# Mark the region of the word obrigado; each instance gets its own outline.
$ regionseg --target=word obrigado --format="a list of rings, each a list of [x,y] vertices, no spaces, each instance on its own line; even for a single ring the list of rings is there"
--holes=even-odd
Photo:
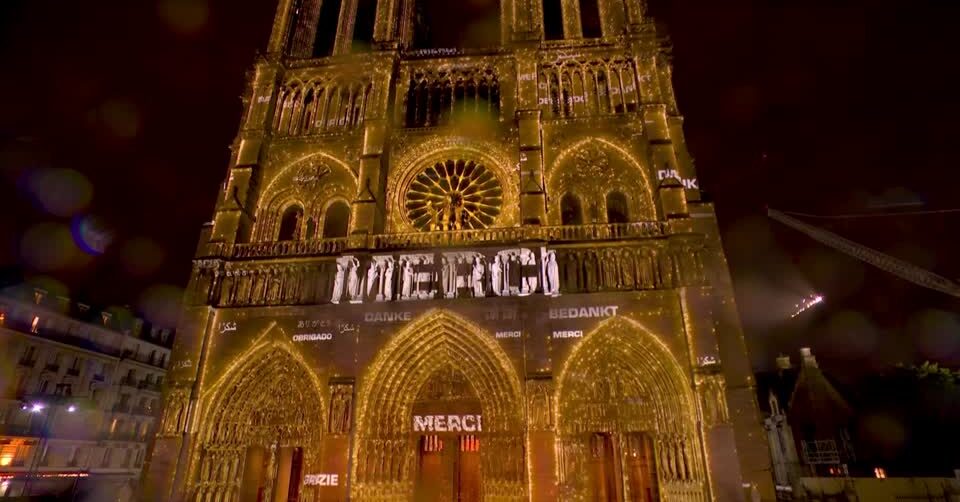
[[[298,334],[292,336],[292,342],[318,341],[327,341],[332,340],[334,334],[330,333],[311,333],[307,334]]]
[[[482,420],[481,415],[428,415],[422,416],[418,415],[413,417],[413,428],[415,432],[427,431],[432,432],[478,432],[482,431]]]

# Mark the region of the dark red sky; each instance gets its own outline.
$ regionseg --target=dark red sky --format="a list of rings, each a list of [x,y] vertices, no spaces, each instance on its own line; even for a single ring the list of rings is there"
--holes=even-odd
[[[767,365],[772,354],[811,344],[820,358],[858,367],[928,359],[960,363],[960,327],[956,299],[921,289],[859,263],[765,219],[764,206],[816,213],[868,212],[896,202],[918,203],[908,209],[957,208],[957,118],[960,114],[960,34],[956,27],[960,7],[926,0],[826,2],[654,0],[651,9],[669,29],[674,45],[675,87],[701,183],[717,204],[741,309],[757,366]],[[8,0],[0,3],[0,56],[2,60],[0,131],[3,217],[0,221],[0,263],[59,280],[70,295],[96,302],[140,305],[145,291],[186,282],[200,224],[209,219],[237,126],[244,73],[266,41],[274,10],[274,0],[164,0],[79,2]],[[957,232],[960,215],[813,222],[954,279],[959,277]],[[75,215],[93,214],[113,228],[113,243],[101,257],[58,256],[55,246],[31,249]],[[35,187],[57,186],[36,181],[41,168],[70,169],[92,188],[89,205],[69,191],[50,202],[49,193],[37,195]],[[788,307],[815,290],[828,297],[825,306],[791,320]]]

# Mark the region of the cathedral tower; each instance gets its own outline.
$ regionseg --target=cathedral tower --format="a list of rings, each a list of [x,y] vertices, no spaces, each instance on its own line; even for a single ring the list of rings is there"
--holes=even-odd
[[[751,492],[773,500],[769,460],[755,401],[752,376],[713,209],[701,196],[672,90],[670,62],[640,0],[280,0],[268,48],[249,74],[242,121],[212,222],[203,228],[168,379],[165,410],[144,490],[159,501],[486,500],[734,501]]]

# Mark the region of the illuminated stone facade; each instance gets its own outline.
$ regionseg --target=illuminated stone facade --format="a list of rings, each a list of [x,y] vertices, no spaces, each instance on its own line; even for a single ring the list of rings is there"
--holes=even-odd
[[[282,0],[267,51],[250,71],[242,122],[213,219],[201,236],[170,374],[164,415],[143,493],[161,500],[636,500],[742,500],[745,490],[773,498],[769,459],[754,396],[752,377],[712,206],[702,201],[672,92],[669,61],[640,0],[504,0],[500,3],[397,0]]]

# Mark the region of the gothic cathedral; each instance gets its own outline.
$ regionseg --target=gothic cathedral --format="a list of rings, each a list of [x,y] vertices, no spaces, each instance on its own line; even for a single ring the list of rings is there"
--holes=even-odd
[[[423,501],[739,501],[748,498],[774,499],[767,450],[754,397],[753,380],[712,205],[702,199],[672,90],[670,61],[641,0],[280,0],[267,50],[249,72],[242,119],[212,221],[202,229],[168,380],[164,414],[145,482],[145,499],[206,502]]]

